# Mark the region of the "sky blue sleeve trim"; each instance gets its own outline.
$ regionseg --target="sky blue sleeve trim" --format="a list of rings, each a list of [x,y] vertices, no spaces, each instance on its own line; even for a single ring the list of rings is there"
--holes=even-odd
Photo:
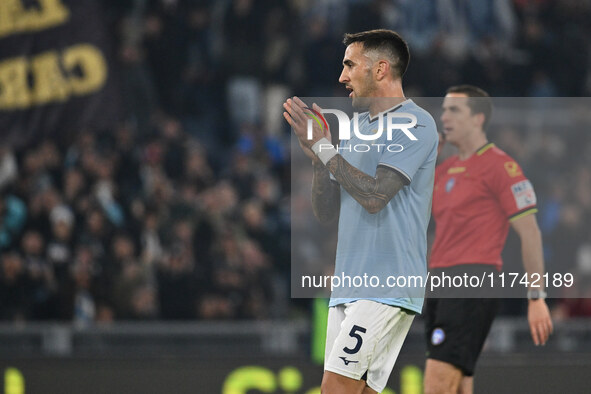
[[[384,166],[394,170],[398,173],[405,178],[406,184],[410,184],[412,180],[410,176],[402,170],[399,168],[386,163],[381,162],[377,164],[379,165],[377,166]]]

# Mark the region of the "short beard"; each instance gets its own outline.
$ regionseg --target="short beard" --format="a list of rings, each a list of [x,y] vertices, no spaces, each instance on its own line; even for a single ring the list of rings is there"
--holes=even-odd
[[[352,101],[352,105],[354,109],[364,111],[368,110],[370,106],[371,102],[371,98],[369,97],[353,97]]]
[[[352,105],[355,109],[364,111],[369,109],[371,104],[374,98],[369,94],[376,90],[376,83],[372,80],[371,75],[372,70],[371,66],[367,73],[366,78],[366,83],[364,91],[363,96],[359,96],[353,97],[352,101]]]

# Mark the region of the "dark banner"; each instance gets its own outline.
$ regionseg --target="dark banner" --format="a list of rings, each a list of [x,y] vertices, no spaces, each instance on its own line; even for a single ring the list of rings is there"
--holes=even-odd
[[[1,0],[0,5],[0,143],[17,146],[46,137],[57,137],[86,128],[100,130],[111,126],[117,121],[118,97],[113,75],[107,29],[102,17],[100,4],[95,0]]]
[[[42,393],[46,394],[79,393],[92,394],[96,393],[157,394],[163,393],[236,394],[320,394],[320,384],[322,376],[322,366],[312,364],[302,359],[270,357],[253,359],[214,358],[209,354],[193,357],[131,358],[74,359],[68,358],[49,358],[0,360],[0,385],[3,377],[4,392],[14,394]],[[474,392],[479,393],[563,393],[576,394],[589,392],[588,375],[590,356],[584,355],[564,357],[563,354],[528,354],[484,355],[479,363]],[[382,394],[423,394],[422,386],[424,358],[422,354],[402,354],[397,362],[387,387]]]

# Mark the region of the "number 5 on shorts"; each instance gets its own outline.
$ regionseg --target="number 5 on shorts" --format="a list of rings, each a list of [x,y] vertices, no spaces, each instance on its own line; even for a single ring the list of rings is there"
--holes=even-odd
[[[354,325],[351,330],[349,334],[349,336],[353,337],[353,338],[357,339],[357,343],[353,349],[346,347],[342,350],[348,354],[353,354],[357,353],[360,349],[362,345],[363,340],[361,336],[356,332],[358,331],[362,333],[366,333],[366,329],[362,327],[355,325]]]

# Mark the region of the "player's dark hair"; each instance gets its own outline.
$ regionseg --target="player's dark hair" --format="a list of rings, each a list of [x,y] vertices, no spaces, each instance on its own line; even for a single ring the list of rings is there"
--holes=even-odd
[[[448,88],[447,93],[454,93],[465,94],[468,98],[467,104],[471,110],[472,114],[483,113],[485,117],[483,125],[483,130],[487,129],[492,113],[492,101],[489,94],[481,88],[471,85],[456,85]]]
[[[344,35],[343,43],[347,46],[357,42],[362,43],[364,50],[376,50],[386,54],[392,60],[391,64],[394,77],[398,78],[402,78],[406,71],[410,60],[410,54],[408,46],[406,42],[399,34],[393,31],[384,29],[377,29],[356,33],[348,33]]]

